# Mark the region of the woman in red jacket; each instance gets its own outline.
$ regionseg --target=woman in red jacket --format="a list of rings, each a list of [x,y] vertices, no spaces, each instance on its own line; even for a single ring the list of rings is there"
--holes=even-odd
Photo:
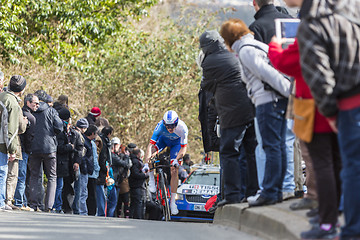
[[[341,192],[339,175],[341,168],[341,162],[339,149],[336,135],[332,130],[326,118],[320,114],[316,107],[313,134],[311,142],[305,144],[309,152],[314,169],[319,203],[319,219],[312,229],[301,234],[302,239],[320,239],[334,235],[336,235],[336,226],[338,215],[338,209]],[[301,70],[299,52],[297,40],[286,49],[282,49],[281,45],[282,41],[274,37],[269,45],[269,58],[274,67],[285,74],[295,78],[295,85],[296,89],[295,94],[295,98],[313,99],[309,88],[305,82],[302,75]]]

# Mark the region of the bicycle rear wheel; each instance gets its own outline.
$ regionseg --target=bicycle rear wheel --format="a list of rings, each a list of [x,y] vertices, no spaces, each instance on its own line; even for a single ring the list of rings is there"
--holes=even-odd
[[[160,186],[162,194],[163,212],[164,217],[165,221],[170,221],[171,219],[170,207],[169,206],[168,189],[166,187],[163,172],[161,172],[160,177]]]

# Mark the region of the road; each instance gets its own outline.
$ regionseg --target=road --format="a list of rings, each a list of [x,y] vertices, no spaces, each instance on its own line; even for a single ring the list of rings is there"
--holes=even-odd
[[[197,223],[166,222],[128,219],[105,218],[88,216],[81,216],[62,214],[39,213],[16,211],[3,212],[0,212],[0,239],[5,239],[9,240],[14,239],[34,239],[38,240],[45,239],[53,239],[58,240],[67,239],[84,239],[88,240],[95,239],[100,240],[115,239],[128,240],[126,239],[157,240],[167,239],[176,240],[189,240],[193,239],[202,240],[209,240],[213,239],[220,240],[232,240],[236,239],[249,240],[260,240],[260,238],[235,230],[213,224]]]

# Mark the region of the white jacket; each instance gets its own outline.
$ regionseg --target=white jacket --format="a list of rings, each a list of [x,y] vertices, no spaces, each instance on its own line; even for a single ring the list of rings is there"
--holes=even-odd
[[[256,106],[270,102],[275,101],[283,96],[288,97],[290,94],[290,81],[287,79],[272,66],[269,64],[269,60],[267,55],[268,49],[268,45],[254,39],[253,35],[249,33],[233,43],[232,48],[238,55],[241,65],[241,69],[242,79],[246,84],[248,95],[252,101]],[[274,89],[282,95],[281,96],[274,91],[269,90],[265,90],[263,82],[267,83]]]

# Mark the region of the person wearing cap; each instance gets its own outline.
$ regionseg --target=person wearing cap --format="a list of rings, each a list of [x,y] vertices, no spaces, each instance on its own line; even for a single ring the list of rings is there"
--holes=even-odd
[[[48,180],[45,201],[45,211],[51,211],[55,200],[56,184],[56,158],[57,144],[56,135],[63,131],[63,123],[59,116],[57,111],[46,103],[43,95],[36,94],[41,101],[37,110],[33,114],[36,119],[35,131],[34,138],[31,145],[31,154],[29,158],[29,163],[30,179],[29,184],[30,188],[29,195],[29,203],[30,207],[37,210],[42,208],[42,204],[38,202],[38,198],[41,186],[39,183],[42,179],[41,170],[43,165],[43,167]]]
[[[219,149],[222,172],[222,177],[225,186],[220,189],[224,196],[224,199],[218,203],[219,207],[227,204],[238,203],[244,198],[244,193],[242,189],[244,183],[241,180],[241,149],[245,149],[247,167],[248,183],[246,186],[247,194],[250,196],[256,193],[259,187],[258,185],[256,164],[255,157],[255,149],[257,144],[255,136],[254,121],[254,111],[253,106],[248,96],[246,88],[243,82],[241,68],[239,61],[233,53],[229,52],[224,42],[224,40],[216,30],[208,30],[201,34],[199,41],[202,52],[206,56],[200,64],[203,71],[203,75],[201,83],[201,88],[214,94],[215,106],[219,117],[220,129],[220,149]]]
[[[20,142],[18,137],[19,129],[19,124],[23,122],[28,122],[22,116],[22,112],[19,104],[21,96],[25,90],[26,84],[25,78],[19,75],[16,75],[11,77],[9,85],[9,90],[5,92],[0,93],[0,102],[2,113],[6,111],[8,114],[8,118],[4,119],[2,114],[2,118],[0,124],[1,129],[3,134],[0,137],[0,209],[7,210],[11,210],[12,208],[6,205],[5,202],[6,196],[5,198],[6,181],[8,173],[8,162],[13,162],[17,158],[18,148]]]
[[[106,166],[108,162],[111,166],[111,145],[110,138],[113,132],[113,128],[111,127],[104,127],[101,131],[100,137],[102,141],[103,146],[99,155],[99,164],[100,168],[99,175],[96,182],[96,194],[97,200],[96,198],[97,206],[97,216],[105,216],[105,208],[106,202],[105,189],[104,189],[106,182],[107,173],[108,173]]]
[[[80,192],[79,203],[79,214],[82,215],[88,215],[87,203],[86,201],[88,197],[88,179],[89,175],[93,174],[94,168],[94,162],[93,147],[92,140],[94,140],[95,139],[97,135],[98,129],[95,125],[90,125],[87,129],[83,135],[83,136],[85,140],[84,145],[85,149],[85,153],[82,159],[81,160],[80,168],[79,183]]]
[[[86,118],[88,120],[89,124],[93,124],[97,126],[99,129],[100,132],[104,127],[108,127],[110,126],[109,122],[106,118],[100,117],[101,113],[102,113],[99,107],[93,107],[89,113]]]
[[[74,194],[74,199],[71,207],[70,207],[66,197],[62,198],[66,201],[66,205],[63,204],[65,212],[69,212],[72,210],[73,215],[74,214],[79,214],[80,212],[79,208],[80,200],[80,183],[79,179],[80,173],[80,169],[81,159],[83,158],[85,149],[84,148],[85,141],[84,134],[89,127],[89,123],[88,122],[85,118],[82,118],[77,121],[75,126],[74,129],[77,134],[78,134],[80,143],[81,147],[82,145],[82,150],[83,151],[79,152],[78,159],[78,161],[74,161],[73,164],[73,174],[71,174],[72,178],[68,179],[67,179],[66,183],[68,187],[65,196],[68,196],[72,191],[72,187],[70,188],[72,182],[74,182],[74,186],[73,190]]]
[[[59,116],[63,121],[64,127],[63,131],[59,134],[57,136],[58,145],[57,150],[57,186],[54,205],[53,210],[58,213],[62,213],[62,192],[64,183],[64,179],[68,178],[70,185],[74,178],[75,172],[78,171],[81,160],[83,154],[84,144],[79,133],[71,126],[71,122],[70,111],[64,107],[59,110]]]

